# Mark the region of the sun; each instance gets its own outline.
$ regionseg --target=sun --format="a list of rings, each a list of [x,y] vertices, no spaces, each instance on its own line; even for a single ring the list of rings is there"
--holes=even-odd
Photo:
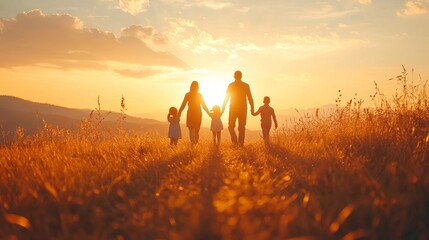
[[[223,79],[207,78],[199,81],[200,88],[200,92],[203,96],[206,104],[210,111],[212,109],[214,105],[218,105],[221,107],[222,104],[224,99],[228,84],[228,82]]]

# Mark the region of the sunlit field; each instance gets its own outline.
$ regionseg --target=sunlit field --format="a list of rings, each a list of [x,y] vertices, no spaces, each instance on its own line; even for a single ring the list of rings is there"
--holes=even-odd
[[[92,117],[83,122],[79,132],[71,132],[46,125],[37,136],[25,137],[22,129],[17,129],[15,141],[0,147],[0,239],[289,239],[429,239],[429,134],[429,105],[425,82],[412,83],[405,70],[395,80],[400,89],[395,97],[385,96],[376,88],[370,100],[373,107],[363,108],[361,99],[337,99],[338,106],[330,113],[321,114],[317,111],[293,123],[287,122],[273,134],[270,146],[261,140],[248,140],[243,148],[231,146],[228,134],[224,129],[222,144],[217,149],[208,137],[194,147],[190,146],[185,129],[181,129],[186,139],[180,140],[177,148],[170,148],[168,137],[136,134],[121,130],[120,121],[126,121],[126,116],[118,121],[118,129],[106,129],[101,125],[102,118]]]

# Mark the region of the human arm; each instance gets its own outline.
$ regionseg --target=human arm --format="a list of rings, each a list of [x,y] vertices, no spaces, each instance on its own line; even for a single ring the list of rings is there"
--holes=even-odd
[[[251,92],[250,87],[251,86],[247,85],[246,95],[249,102],[251,108],[251,112],[254,112],[254,102]]]
[[[172,115],[168,114],[167,118],[170,123],[180,122],[180,117],[177,115],[173,116],[175,115]]]
[[[254,116],[258,116],[256,115],[260,114],[261,108],[259,108],[255,113],[254,110],[251,109],[251,114]]]
[[[180,117],[182,112],[186,105],[188,101],[188,93],[187,93],[184,98],[180,108],[178,112],[178,116]]]
[[[278,124],[275,113],[274,109],[272,109],[272,116],[275,126],[275,128],[278,128]]]
[[[230,86],[228,86],[225,96],[222,106],[221,113],[224,113],[226,105],[229,100],[230,96]]]
[[[209,116],[210,114],[210,113],[205,103],[204,99],[202,95],[200,95],[201,97],[201,102],[200,102],[202,107]]]

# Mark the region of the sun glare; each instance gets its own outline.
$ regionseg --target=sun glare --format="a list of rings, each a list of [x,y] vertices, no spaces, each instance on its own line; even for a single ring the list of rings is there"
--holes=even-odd
[[[227,81],[223,80],[215,79],[211,78],[209,79],[204,79],[200,81],[199,80],[200,86],[200,91],[203,95],[206,104],[209,109],[212,109],[214,105],[218,105],[221,106],[223,102],[225,95],[228,83]]]

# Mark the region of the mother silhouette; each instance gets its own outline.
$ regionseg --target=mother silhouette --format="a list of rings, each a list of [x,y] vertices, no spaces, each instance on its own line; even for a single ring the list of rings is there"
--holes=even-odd
[[[191,143],[194,144],[198,143],[199,137],[199,132],[201,125],[202,118],[202,114],[201,107],[208,113],[210,113],[205,103],[203,96],[199,92],[199,85],[197,81],[192,81],[190,88],[190,92],[186,93],[179,111],[178,115],[180,116],[187,103],[188,107],[187,115],[186,124],[189,129],[189,135]]]

